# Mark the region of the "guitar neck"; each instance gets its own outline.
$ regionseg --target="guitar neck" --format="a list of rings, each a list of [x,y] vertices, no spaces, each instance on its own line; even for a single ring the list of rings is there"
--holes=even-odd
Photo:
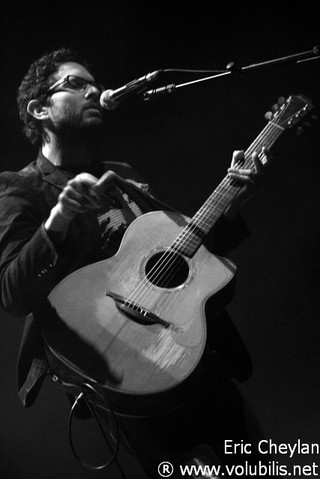
[[[203,238],[207,235],[217,221],[239,193],[243,186],[239,186],[226,175],[226,176],[217,187],[178,236],[174,242],[171,248],[191,257],[196,251],[202,242]],[[252,157],[253,152],[258,152],[259,159],[263,159],[262,147],[270,148],[285,129],[270,121],[261,132],[259,135],[244,153],[244,161],[237,166],[241,168],[253,168]]]

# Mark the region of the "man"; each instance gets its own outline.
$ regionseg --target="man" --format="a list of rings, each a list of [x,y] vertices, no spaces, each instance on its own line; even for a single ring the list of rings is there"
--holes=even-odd
[[[126,228],[136,217],[150,211],[170,209],[150,193],[148,186],[129,165],[103,162],[96,155],[95,146],[104,122],[104,116],[99,103],[102,88],[95,80],[87,63],[71,50],[63,48],[46,55],[32,64],[19,89],[18,106],[26,135],[39,150],[38,159],[18,172],[5,172],[0,175],[0,254],[1,304],[4,309],[15,316],[27,316],[18,362],[19,395],[25,407],[33,403],[43,378],[47,373],[53,374],[48,364],[39,322],[35,319],[52,289],[66,276],[84,266],[113,256],[117,251]],[[224,439],[247,440],[246,426],[242,422],[242,400],[227,376],[244,379],[250,375],[251,364],[246,351],[230,321],[225,326],[230,334],[227,344],[210,344],[204,355],[204,368],[213,381],[201,386],[187,404],[166,415],[144,420],[134,418],[118,419],[147,471],[156,475],[155,464],[160,462],[160,458],[177,461],[190,449],[204,443],[216,448],[216,453],[224,460],[223,443]],[[252,195],[264,172],[269,153],[263,150],[264,164],[260,161],[257,152],[253,154],[254,169],[239,168],[244,152],[234,152],[228,177],[244,187],[215,225],[210,247],[215,254],[224,254],[246,237],[248,233],[238,213],[243,203]],[[208,416],[208,411],[217,408],[220,423],[213,424],[214,418]],[[232,342],[240,356],[232,357],[226,353]],[[200,418],[194,407],[202,411],[203,424],[196,424],[195,417]],[[212,400],[212,388],[217,386],[221,397]],[[168,443],[164,444],[169,422],[173,425]],[[176,436],[180,425],[183,437],[177,444]],[[221,407],[227,411],[228,417],[221,418]],[[226,405],[223,389],[231,405]],[[219,317],[228,320],[225,313]],[[217,319],[216,324],[221,324],[222,319]]]

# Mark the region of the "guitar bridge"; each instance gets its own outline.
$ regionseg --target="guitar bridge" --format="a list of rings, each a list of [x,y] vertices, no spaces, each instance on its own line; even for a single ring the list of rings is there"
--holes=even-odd
[[[110,291],[106,291],[105,295],[113,299],[117,308],[123,313],[130,319],[135,321],[140,324],[146,325],[150,325],[159,324],[166,328],[177,329],[174,325],[162,319],[158,316],[132,301],[129,301],[123,298],[122,296]]]

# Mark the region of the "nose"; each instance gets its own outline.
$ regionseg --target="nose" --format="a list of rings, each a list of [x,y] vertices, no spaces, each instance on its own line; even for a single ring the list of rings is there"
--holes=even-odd
[[[88,84],[85,93],[85,97],[88,98],[94,96],[99,98],[101,93],[98,87],[94,85],[90,84]]]

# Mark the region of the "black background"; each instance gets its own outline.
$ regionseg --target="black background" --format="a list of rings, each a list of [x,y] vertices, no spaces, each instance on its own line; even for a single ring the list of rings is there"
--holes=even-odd
[[[243,66],[310,50],[319,43],[319,2],[300,2],[288,9],[287,2],[195,2],[187,6],[182,2],[62,2],[16,4],[3,1],[1,8],[1,139],[0,148],[1,170],[21,168],[35,157],[36,153],[22,135],[16,108],[16,90],[30,63],[47,51],[68,45],[79,50],[93,63],[95,76],[109,88],[117,88],[133,79],[159,68],[223,69],[231,60]],[[315,121],[298,136],[291,130],[285,132],[273,148],[274,159],[265,188],[246,206],[243,214],[252,233],[251,237],[230,255],[239,268],[236,294],[228,308],[253,358],[255,374],[242,386],[268,438],[277,443],[319,442],[320,419],[319,352],[320,331],[319,320],[319,189],[320,171],[318,146],[319,122]],[[265,125],[264,115],[280,97],[301,92],[311,98],[317,110],[320,102],[319,64],[317,60],[298,64],[289,64],[238,75],[231,75],[179,90],[169,97],[147,102],[137,98],[108,114],[104,144],[106,159],[130,162],[142,172],[163,199],[190,215],[194,213],[224,176],[234,149],[246,149]],[[116,467],[103,472],[90,472],[78,465],[69,448],[67,434],[68,405],[60,388],[48,379],[34,407],[23,410],[16,393],[15,364],[23,321],[2,312],[0,324],[0,474],[11,479],[121,477]],[[87,462],[104,460],[102,440],[98,451],[91,451],[95,429],[89,421],[79,425],[78,438]],[[276,457],[280,464],[319,464],[319,457],[299,454],[291,460],[285,455]],[[179,84],[194,77],[168,73],[155,86],[173,82]],[[129,477],[143,477],[134,464],[124,457],[123,466]]]

